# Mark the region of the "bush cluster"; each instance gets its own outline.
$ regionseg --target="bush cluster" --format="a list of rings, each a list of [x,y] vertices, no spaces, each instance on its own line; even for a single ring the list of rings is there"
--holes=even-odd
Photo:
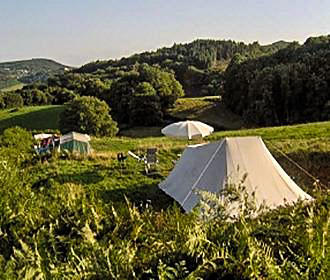
[[[16,92],[15,96],[22,98],[24,105],[65,104],[71,102],[77,97],[92,96],[106,102],[111,107],[112,116],[119,124],[123,124],[131,126],[144,124],[145,125],[155,125],[163,122],[164,116],[169,108],[173,107],[175,102],[178,98],[183,96],[183,89],[172,73],[164,71],[158,67],[153,67],[146,64],[134,65],[121,71],[104,75],[95,74],[95,75],[71,73],[61,76],[50,78],[47,85],[37,84],[26,86]]]
[[[117,123],[113,121],[110,115],[110,109],[108,105],[104,102],[95,97],[85,96],[83,97],[77,97],[65,107],[65,110],[61,113],[59,123],[60,128],[61,132],[66,133],[72,131],[76,131],[97,136],[114,136],[118,132]]]
[[[24,103],[24,100],[21,95],[17,94],[13,92],[7,92],[1,93],[0,91],[0,109],[4,109],[17,108],[23,107]]]

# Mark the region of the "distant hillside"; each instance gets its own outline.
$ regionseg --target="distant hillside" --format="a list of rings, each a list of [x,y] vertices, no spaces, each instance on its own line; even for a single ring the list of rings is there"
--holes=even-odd
[[[270,53],[274,53],[279,50],[282,49],[289,47],[290,45],[294,45],[298,42],[287,42],[283,40],[281,40],[267,45],[263,45],[262,48],[264,52],[270,54]]]
[[[215,121],[211,123],[220,128],[233,128],[234,119],[223,123],[223,116],[230,118],[235,114],[239,122],[255,125],[265,126],[325,121],[330,119],[330,36],[309,37],[302,46],[297,42],[289,43],[282,41],[262,46],[258,43],[247,44],[231,41],[197,40],[188,44],[176,44],[170,48],[163,48],[153,52],[146,52],[117,60],[92,62],[72,71],[48,79],[47,83],[28,85],[17,91],[16,96],[3,94],[2,108],[18,107],[21,103],[28,106],[49,104],[62,105],[78,96],[94,96],[106,102],[111,109],[112,116],[119,124],[120,128],[141,125],[152,126],[165,122],[168,113],[174,113],[173,118],[195,118],[195,112],[199,112],[196,118],[212,117]],[[220,96],[221,104],[213,103],[205,111],[206,99],[199,102],[175,102],[177,98],[182,97]]]
[[[55,61],[48,59],[41,59],[36,59],[24,60],[18,61],[6,62],[0,63],[0,90],[17,85],[22,83],[27,84],[40,81],[42,82],[47,80],[51,76],[55,74],[60,74],[64,73],[65,69],[71,69],[71,67],[66,66],[59,63]]]
[[[131,68],[136,64],[146,63],[150,65],[157,65],[164,69],[174,72],[177,80],[182,84],[187,96],[221,95],[223,79],[222,74],[233,57],[238,54],[251,58],[255,58],[274,53],[279,50],[287,47],[292,43],[281,41],[268,45],[263,46],[256,42],[250,44],[246,44],[242,42],[237,42],[230,40],[219,40],[199,39],[190,43],[180,44],[175,44],[171,47],[167,47],[161,48],[156,51],[135,54],[129,57],[125,57],[119,60],[98,61],[89,63],[75,70],[76,73],[87,73],[97,75],[108,75],[115,72],[122,71],[126,71]]]
[[[133,65],[136,63],[146,63],[151,65],[155,64],[175,70],[181,65],[193,66],[201,70],[205,70],[218,67],[223,68],[223,64],[227,65],[233,56],[237,53],[251,57],[258,57],[262,55],[274,53],[280,49],[288,47],[291,43],[283,41],[276,42],[269,45],[262,46],[257,42],[250,44],[246,44],[242,42],[237,42],[230,40],[221,40],[199,39],[192,42],[183,44],[175,44],[171,47],[165,47],[161,48],[156,51],[146,52],[135,54],[129,57],[124,57],[118,60],[98,61],[89,63],[75,70],[75,72],[82,73],[92,73],[98,70],[105,70],[110,67],[119,67]]]

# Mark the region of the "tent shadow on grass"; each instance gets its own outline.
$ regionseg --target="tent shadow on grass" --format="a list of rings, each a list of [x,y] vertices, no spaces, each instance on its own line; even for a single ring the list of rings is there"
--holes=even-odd
[[[154,183],[148,185],[140,186],[136,186],[128,188],[122,188],[110,190],[98,190],[98,196],[106,203],[112,203],[116,204],[121,205],[126,203],[125,196],[128,200],[128,201],[139,207],[143,207],[147,204],[151,205],[155,210],[160,210],[165,209],[172,205],[173,205],[174,200],[163,192],[163,191],[158,188],[158,184]]]
[[[79,173],[72,173],[64,174],[49,176],[46,178],[40,178],[35,182],[31,185],[32,189],[39,189],[43,187],[50,188],[52,185],[51,180],[53,180],[61,184],[69,183],[80,184],[88,185],[89,184],[95,184],[100,182],[105,178],[102,176],[97,172],[92,170],[93,171],[87,171]]]

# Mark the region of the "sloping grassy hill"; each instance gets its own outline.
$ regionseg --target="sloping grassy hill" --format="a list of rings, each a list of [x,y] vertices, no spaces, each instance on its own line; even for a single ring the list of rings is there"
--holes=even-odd
[[[234,114],[227,109],[221,102],[220,98],[217,96],[209,96],[211,97],[191,98],[182,98],[178,99],[174,108],[170,110],[169,115],[177,119],[188,120],[198,120],[209,124],[220,130],[227,129],[238,129],[243,127],[244,125],[240,117]]]
[[[271,151],[291,175],[307,188],[311,186],[312,180],[286,159],[279,151],[283,152],[310,172],[321,179],[324,184],[328,184],[330,180],[330,122],[323,122],[288,126],[239,130],[233,130],[216,132],[203,140],[208,141],[215,141],[224,137],[256,135],[261,136]],[[126,153],[130,150],[142,155],[148,147],[157,147],[160,152],[161,161],[159,165],[161,178],[167,175],[173,166],[172,160],[177,159],[177,154],[181,153],[188,142],[184,140],[175,139],[162,136],[160,132],[161,127],[141,128],[135,128],[122,132],[121,136],[110,138],[93,138],[92,143],[97,161],[84,161],[83,166],[89,166],[93,169],[95,164],[100,165],[102,169],[112,165],[117,165],[116,156],[118,152]],[[37,106],[21,108],[17,111],[13,110],[6,110],[0,111],[0,131],[11,126],[19,126],[34,130],[58,130],[59,115],[63,110],[65,106]],[[208,110],[214,110],[213,100],[203,99],[180,99],[182,109],[174,108],[175,113],[184,115],[195,116],[208,123],[227,121],[224,115],[222,120],[215,113],[213,120],[211,115],[204,112]],[[128,180],[123,186],[123,193],[127,194],[125,188],[131,185],[143,185],[144,178],[141,182],[135,182],[136,178],[140,177],[139,173],[143,169],[143,165],[135,163],[135,159],[129,159],[132,165],[131,175],[132,181]],[[105,183],[111,180],[111,185],[119,182],[111,174],[111,178],[105,175]],[[80,169],[80,162],[73,161],[69,164],[71,169]],[[155,179],[151,185],[155,186],[159,179]],[[235,127],[233,122],[229,125],[229,120],[227,125]],[[188,143],[198,143],[197,139]],[[187,108],[191,106],[185,112],[182,108]],[[207,109],[206,103],[212,108]],[[64,168],[70,167],[66,163]],[[205,119],[199,117],[200,113]],[[82,180],[88,180],[82,176]],[[189,114],[186,112],[194,112]]]
[[[15,90],[15,86],[24,85],[14,77],[7,77],[2,74],[0,70],[0,92],[3,91],[8,91]]]
[[[174,108],[169,110],[169,118],[174,121],[187,120],[196,120],[204,122],[212,126],[217,130],[234,130],[251,126],[242,121],[241,117],[228,110],[222,103],[218,96],[211,96],[207,97],[185,98],[179,98],[176,103]],[[127,136],[136,137],[161,136],[160,127],[140,127],[121,131],[120,130],[120,135]]]
[[[283,152],[310,172],[321,179],[326,185],[330,180],[330,122],[322,122],[320,123],[314,123],[289,126],[239,130],[220,131],[214,133],[203,140],[208,141],[215,141],[224,137],[256,135],[261,136],[270,150],[291,175],[299,179],[299,182],[310,186],[313,182],[296,167],[289,162],[279,151]],[[101,169],[107,169],[107,166],[117,165],[116,156],[118,152],[126,153],[130,150],[142,155],[148,147],[157,147],[160,152],[160,163],[159,165],[161,177],[166,176],[173,166],[172,160],[177,159],[177,154],[181,153],[188,142],[184,140],[175,139],[162,136],[160,132],[161,127],[153,127],[149,128],[143,127],[132,129],[122,132],[122,136],[111,138],[93,138],[91,143],[95,151],[94,157],[98,160],[79,162],[74,161],[70,162],[70,169],[80,169],[81,164],[86,167],[91,166],[93,170],[95,164],[101,166]],[[58,130],[58,126],[59,114],[64,110],[64,106],[37,106],[21,108],[17,111],[13,110],[6,110],[0,111],[0,131],[11,126],[19,126],[34,130]],[[143,182],[135,182],[135,179],[139,177],[139,172],[143,171],[143,166],[138,162],[138,167],[134,167],[137,163],[131,158],[127,161],[132,163],[132,168],[129,172],[133,181],[128,180],[124,185],[143,185]],[[202,105],[210,103],[211,106],[214,100],[201,99],[186,99],[182,103],[190,104],[192,108],[200,106],[201,111],[205,112]],[[106,184],[110,179],[114,184],[118,184],[117,179],[112,176],[105,175],[104,179]],[[212,114],[204,114],[205,122],[212,123],[209,118]],[[197,143],[199,140],[195,140],[188,143]],[[198,110],[194,110],[194,114],[198,115]],[[181,112],[176,107],[176,113]],[[154,182],[160,182],[157,178]],[[189,107],[184,104],[184,108]]]
[[[47,130],[45,129],[58,130],[58,125],[59,115],[64,109],[64,105],[50,105],[46,106],[35,106],[27,107],[16,109],[9,109],[0,111],[0,132],[6,128],[14,126],[20,126],[32,130]]]
[[[62,69],[66,66],[55,61],[50,59],[38,58],[33,58],[35,59],[22,60],[5,62],[1,62],[0,65],[0,70],[5,69],[16,70],[27,69],[27,70],[35,72],[44,70],[47,71],[56,71]]]

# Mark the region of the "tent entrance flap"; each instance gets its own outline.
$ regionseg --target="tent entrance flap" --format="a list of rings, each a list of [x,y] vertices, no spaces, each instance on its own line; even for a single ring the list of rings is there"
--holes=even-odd
[[[226,161],[225,142],[221,141],[205,145],[205,144],[200,145],[188,146],[170,174],[166,180],[159,185],[161,189],[180,203],[186,211],[190,211],[198,202],[199,198],[195,191],[200,190],[204,190],[214,192],[218,192],[222,187],[226,179],[226,166],[220,169],[217,163]]]
[[[225,156],[224,149],[219,153],[220,149],[223,147],[224,141],[221,141],[218,146],[214,152],[211,156],[200,174],[197,179],[191,187],[191,189],[187,194],[183,201],[182,202],[182,206],[185,208],[189,208],[190,208],[189,203],[187,203],[187,207],[185,207],[185,204],[195,189],[207,190],[215,192],[217,191],[217,182],[211,182],[212,179],[216,179],[216,181],[223,181],[224,179],[224,172],[220,173],[220,174],[222,178],[218,178],[217,176],[214,176],[214,174],[218,174],[219,176],[218,170],[213,170],[212,166],[211,165],[214,160],[218,160],[219,157],[224,156]]]

